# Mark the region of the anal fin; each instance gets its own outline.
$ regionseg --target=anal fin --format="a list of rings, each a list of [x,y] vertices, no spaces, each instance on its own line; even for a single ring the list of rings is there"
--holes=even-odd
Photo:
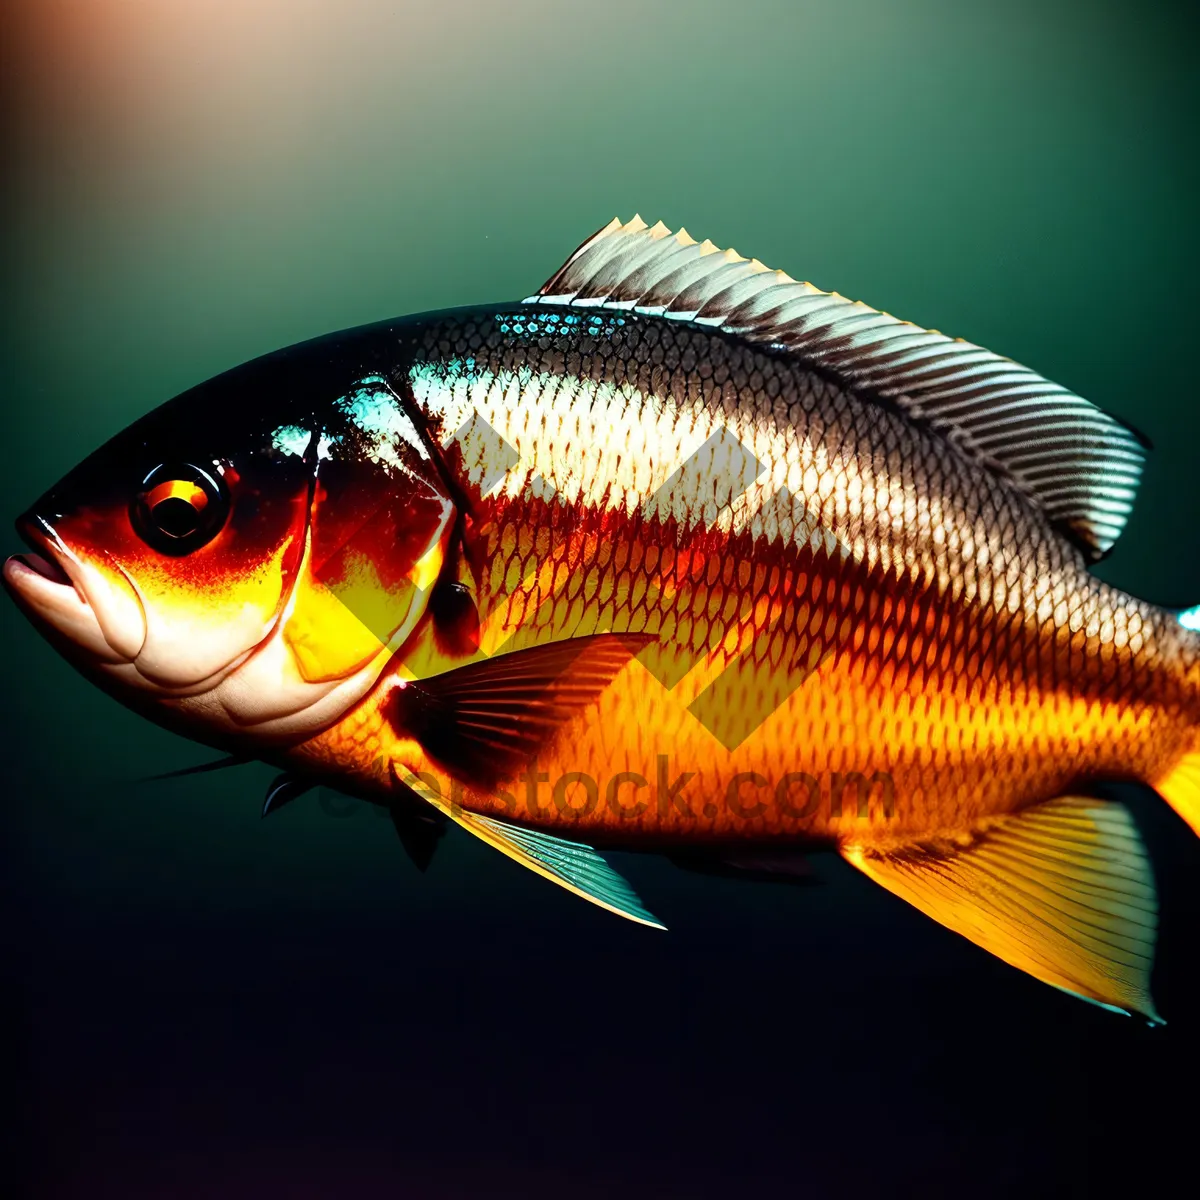
[[[602,908],[633,921],[659,929],[667,928],[644,908],[626,880],[589,846],[446,804],[442,800],[429,797],[429,803],[476,837],[532,871]]]
[[[1010,815],[989,819],[963,834],[933,842],[883,848],[861,845],[843,846],[842,855],[859,870],[927,915],[1015,967],[1055,987],[1115,1011],[1140,1014],[1153,1024],[1161,1024],[1149,990],[1157,923],[1157,898],[1150,866],[1135,826],[1123,806],[1084,797],[1064,796]]]

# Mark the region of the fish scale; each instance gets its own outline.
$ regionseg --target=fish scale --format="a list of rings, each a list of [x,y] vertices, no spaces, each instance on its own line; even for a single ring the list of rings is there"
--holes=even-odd
[[[765,360],[761,366],[787,376],[790,387],[803,395],[779,417],[763,405],[762,396],[743,387],[737,393],[738,434],[753,420],[760,425],[743,438],[760,458],[774,450],[770,460],[790,482],[802,486],[807,469],[811,485],[802,494],[816,516],[831,527],[852,524],[870,535],[867,557],[896,562],[899,571],[911,574],[914,555],[927,576],[970,573],[975,564],[969,560],[952,561],[950,551],[973,535],[991,552],[983,583],[995,586],[1037,580],[1051,571],[1087,580],[1076,553],[1056,539],[1046,538],[1045,526],[1000,480],[968,470],[934,438],[913,447],[913,432],[883,411],[831,390],[826,382],[784,362]],[[538,405],[537,394],[504,387],[503,375],[514,360],[537,370],[552,371],[556,355],[529,364],[528,347],[497,346],[496,360],[480,374],[498,379],[488,390],[482,412],[497,427],[511,427],[514,419],[547,430],[552,415]],[[522,460],[528,475],[554,475],[556,463],[570,457],[569,437],[558,443],[546,435],[526,446]],[[640,420],[646,408],[661,409],[672,402],[683,411],[678,396],[684,386],[646,394],[631,384],[620,400]],[[448,393],[437,401],[450,413],[469,396],[479,399],[478,385],[448,373],[442,381]],[[577,381],[581,406],[596,405],[601,389],[621,382],[622,373],[616,366],[608,376]],[[814,442],[819,434],[828,458],[846,462],[842,470],[818,471],[797,441]],[[1140,619],[1149,607],[1113,593],[1112,620]],[[687,411],[672,412],[672,443],[658,448],[660,453],[679,453]],[[744,357],[748,352],[709,336],[708,356]],[[845,500],[845,477],[854,468],[860,483],[861,504],[854,508]],[[685,525],[697,498],[685,495],[672,497],[673,507]],[[582,472],[571,482],[577,487],[603,491],[603,481]],[[437,371],[437,363],[413,368],[419,380],[429,380]],[[940,501],[939,514],[957,519],[933,522],[929,497]],[[875,503],[869,485],[877,479],[882,504]],[[638,354],[639,341],[631,337],[627,354]],[[519,492],[524,482],[510,478],[509,491]],[[477,345],[478,333],[467,329],[463,338]],[[705,407],[728,407],[709,395]],[[513,413],[504,413],[506,399],[515,402]],[[908,450],[899,456],[901,434]]]

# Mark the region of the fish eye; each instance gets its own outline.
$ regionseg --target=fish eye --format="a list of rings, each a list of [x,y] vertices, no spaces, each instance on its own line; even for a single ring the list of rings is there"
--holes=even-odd
[[[164,554],[175,556],[186,555],[208,543],[224,526],[229,510],[228,493],[218,474],[185,462],[158,465],[142,481],[131,510],[132,523],[139,536],[152,548]]]

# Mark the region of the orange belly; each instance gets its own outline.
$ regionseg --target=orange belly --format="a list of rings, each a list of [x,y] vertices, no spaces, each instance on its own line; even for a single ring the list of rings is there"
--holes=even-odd
[[[393,739],[370,702],[300,751],[305,758],[353,775],[368,793],[389,789],[392,769],[399,781],[465,807],[604,844],[640,845],[733,840],[781,840],[883,844],[967,827],[980,816],[1009,811],[1061,794],[1079,779],[1113,777],[1153,778],[1180,754],[1186,734],[1153,703],[1126,705],[1102,698],[938,679],[889,688],[883,675],[869,681],[867,664],[847,656],[827,659],[738,745],[729,746],[744,730],[697,717],[695,701],[712,680],[703,663],[669,690],[636,660],[623,669],[595,706],[584,711],[532,760],[527,771],[484,791],[453,779],[453,765],[434,762],[413,742]],[[751,663],[727,671],[722,679],[726,716],[754,709],[758,669]]]

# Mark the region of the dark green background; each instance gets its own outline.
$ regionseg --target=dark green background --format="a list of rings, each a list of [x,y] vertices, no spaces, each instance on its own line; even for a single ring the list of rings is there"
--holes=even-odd
[[[1139,506],[1103,576],[1164,604],[1200,602],[1195,384],[1196,30],[1184,4],[976,2],[426,4],[48,0],[20,8],[9,43],[13,133],[6,174],[2,512],[13,516],[110,433],[185,387],[256,354],[323,332],[406,312],[528,295],[589,233],[615,215],[661,219],[847,295],[1015,357],[1132,421],[1156,443]],[[9,1021],[23,1121],[13,1129],[31,1196],[612,1195],[892,1194],[1100,1194],[1126,1169],[1150,1189],[1195,1138],[1173,1084],[1194,1092],[1200,1016],[1198,846],[1164,804],[1133,796],[1159,871],[1166,916],[1155,988],[1169,1028],[1153,1032],[1055,993],[994,961],[830,860],[818,864],[825,886],[805,889],[698,879],[651,860],[617,856],[669,935],[618,922],[453,833],[425,879],[405,859],[388,824],[365,811],[336,820],[311,796],[265,824],[257,816],[267,768],[136,787],[133,778],[204,759],[208,753],[149,726],[79,680],[3,602],[2,779]]]

